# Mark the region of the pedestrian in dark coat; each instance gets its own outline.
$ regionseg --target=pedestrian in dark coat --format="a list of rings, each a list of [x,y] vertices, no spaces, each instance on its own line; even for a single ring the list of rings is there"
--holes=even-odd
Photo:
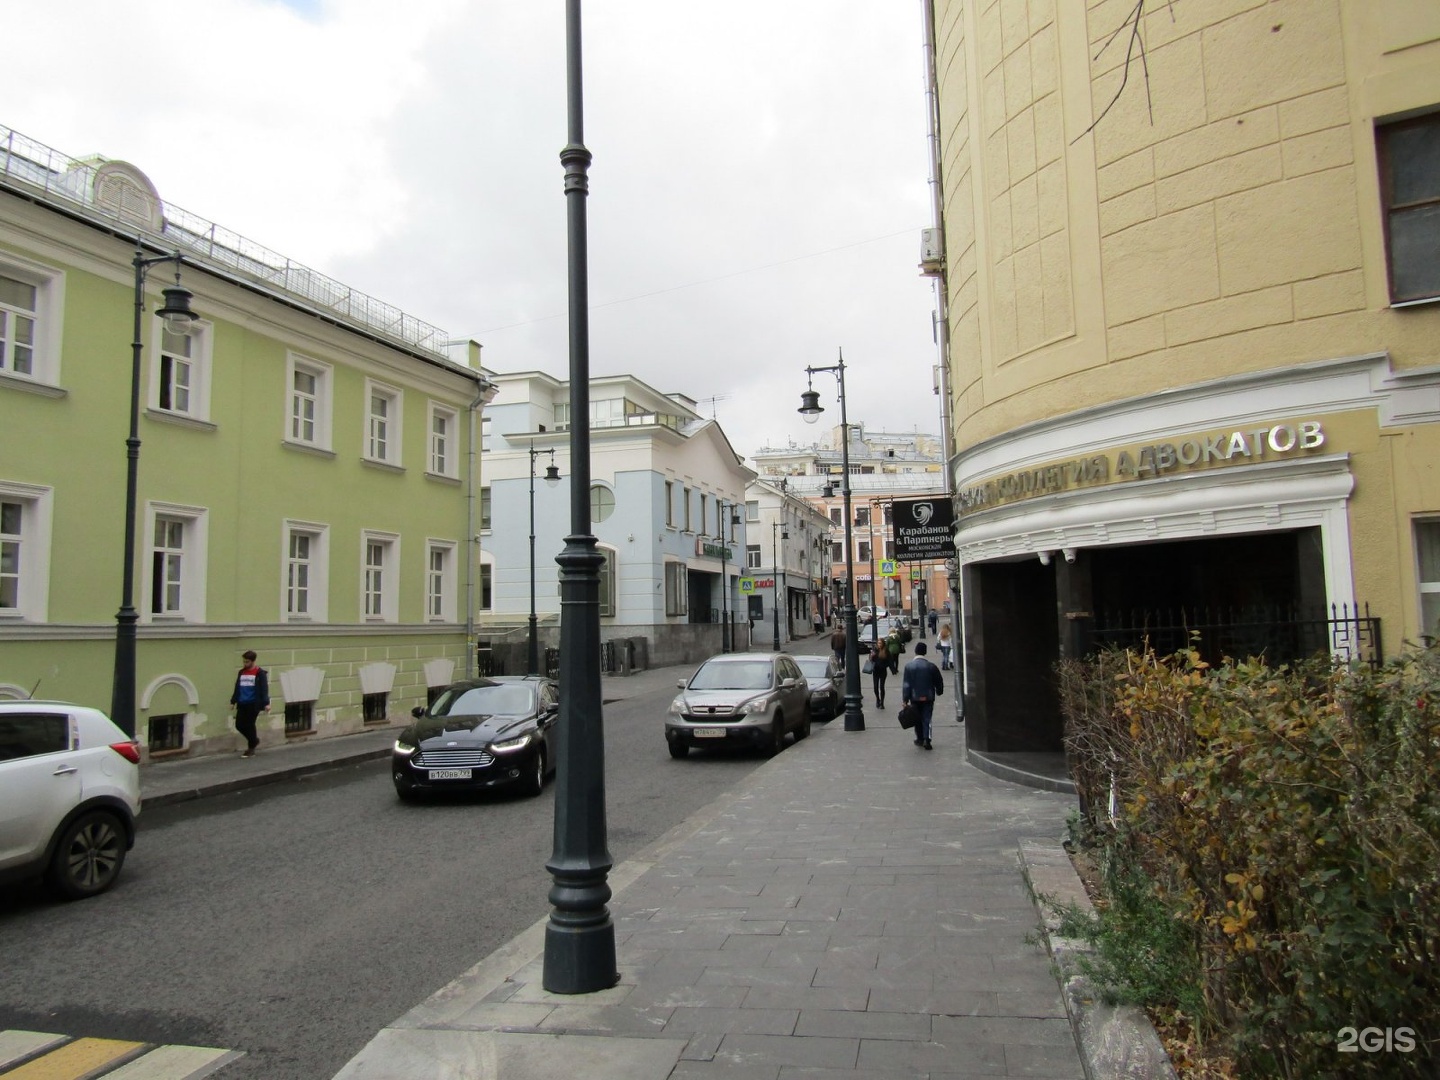
[[[845,656],[847,640],[844,626],[838,624],[830,640],[830,644],[838,665],[843,668],[845,661]]]
[[[257,665],[257,655],[252,649],[242,653],[245,664],[238,673],[230,702],[235,711],[235,725],[238,732],[246,739],[247,747],[241,756],[252,757],[258,746],[256,723],[259,712],[270,712],[270,696],[268,686],[268,673]]]
[[[876,704],[877,708],[884,708],[885,688],[887,676],[896,671],[898,663],[897,655],[890,651],[890,642],[883,638],[872,646],[869,658]]]
[[[915,658],[905,665],[902,677],[902,703],[914,705],[917,713],[915,745],[932,750],[932,715],[936,699],[944,694],[944,681],[940,669],[926,658],[927,647],[924,641],[915,644]]]

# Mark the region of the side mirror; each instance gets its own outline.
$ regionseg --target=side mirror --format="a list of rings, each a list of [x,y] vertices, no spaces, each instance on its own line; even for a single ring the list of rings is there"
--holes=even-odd
[[[418,719],[424,716],[425,708],[420,706],[416,706],[411,709],[411,716]]]
[[[683,679],[678,679],[676,685],[677,689],[684,690],[687,685],[687,680]]]

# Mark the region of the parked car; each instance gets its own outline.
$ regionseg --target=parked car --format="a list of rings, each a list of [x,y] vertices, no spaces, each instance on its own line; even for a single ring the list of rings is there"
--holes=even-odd
[[[398,797],[409,802],[422,794],[482,790],[511,785],[531,796],[538,796],[555,768],[549,740],[559,712],[558,684],[541,676],[501,676],[460,681],[445,688],[428,708],[413,709],[414,722],[401,732],[393,748],[393,779]]]
[[[882,640],[890,634],[893,625],[892,620],[886,617],[880,617],[873,623],[868,620],[857,624],[857,639],[862,646],[868,647],[873,645],[876,633]]]
[[[0,882],[42,877],[51,889],[67,899],[82,899],[102,893],[114,884],[135,841],[135,823],[141,808],[138,746],[100,710],[62,702],[26,700],[0,702]]]
[[[801,655],[794,658],[808,682],[810,695],[809,702],[811,720],[831,720],[843,710],[842,682],[839,665],[831,654],[819,655]]]
[[[884,606],[874,610],[870,605],[865,605],[857,609],[857,621],[862,622],[870,620],[872,616],[872,611],[876,618],[883,620],[889,616],[888,610]]]
[[[701,664],[690,679],[678,682],[681,692],[673,701],[666,719],[665,734],[671,757],[684,758],[691,748],[754,747],[773,755],[783,748],[786,733],[793,731],[797,740],[807,737],[811,731],[810,687],[795,658],[784,652],[753,652],[715,655]]]

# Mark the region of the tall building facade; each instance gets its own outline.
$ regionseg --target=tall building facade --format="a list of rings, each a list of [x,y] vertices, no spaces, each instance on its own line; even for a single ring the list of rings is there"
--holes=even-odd
[[[1107,642],[1177,644],[1198,629],[1206,652],[1286,660],[1318,650],[1369,660],[1440,635],[1440,6],[1395,0],[1267,0],[1061,3],[1056,0],[926,0],[932,61],[953,455],[970,746],[983,751],[1058,750],[1062,738],[1051,665]]]
[[[261,744],[341,734],[400,719],[471,664],[475,553],[468,495],[479,485],[473,436],[491,386],[478,369],[478,346],[452,361],[441,331],[161,200],[147,177],[124,162],[72,158],[0,127],[0,697],[51,697],[110,710],[123,583],[127,502],[133,507],[134,733],[149,756],[234,749],[229,700],[243,650],[255,649],[271,675],[272,711],[261,720]],[[178,334],[154,313],[177,275],[199,320]],[[132,390],[137,394],[136,497],[127,498]]]

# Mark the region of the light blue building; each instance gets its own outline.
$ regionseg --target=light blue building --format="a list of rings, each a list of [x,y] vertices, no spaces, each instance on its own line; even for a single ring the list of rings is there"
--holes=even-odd
[[[604,642],[644,639],[634,662],[654,665],[692,662],[719,651],[749,647],[747,610],[737,585],[744,573],[746,488],[755,475],[736,453],[718,424],[696,413],[694,401],[679,394],[665,394],[628,375],[591,379],[589,399],[591,434],[590,525],[605,561],[601,584],[601,635]],[[481,493],[481,637],[510,670],[524,658],[531,610],[531,511],[533,491],[534,607],[541,649],[559,645],[559,569],[555,561],[570,530],[569,383],[541,373],[490,374],[499,391],[485,413],[481,444],[485,484]],[[551,485],[545,478],[552,463],[561,478]]]

